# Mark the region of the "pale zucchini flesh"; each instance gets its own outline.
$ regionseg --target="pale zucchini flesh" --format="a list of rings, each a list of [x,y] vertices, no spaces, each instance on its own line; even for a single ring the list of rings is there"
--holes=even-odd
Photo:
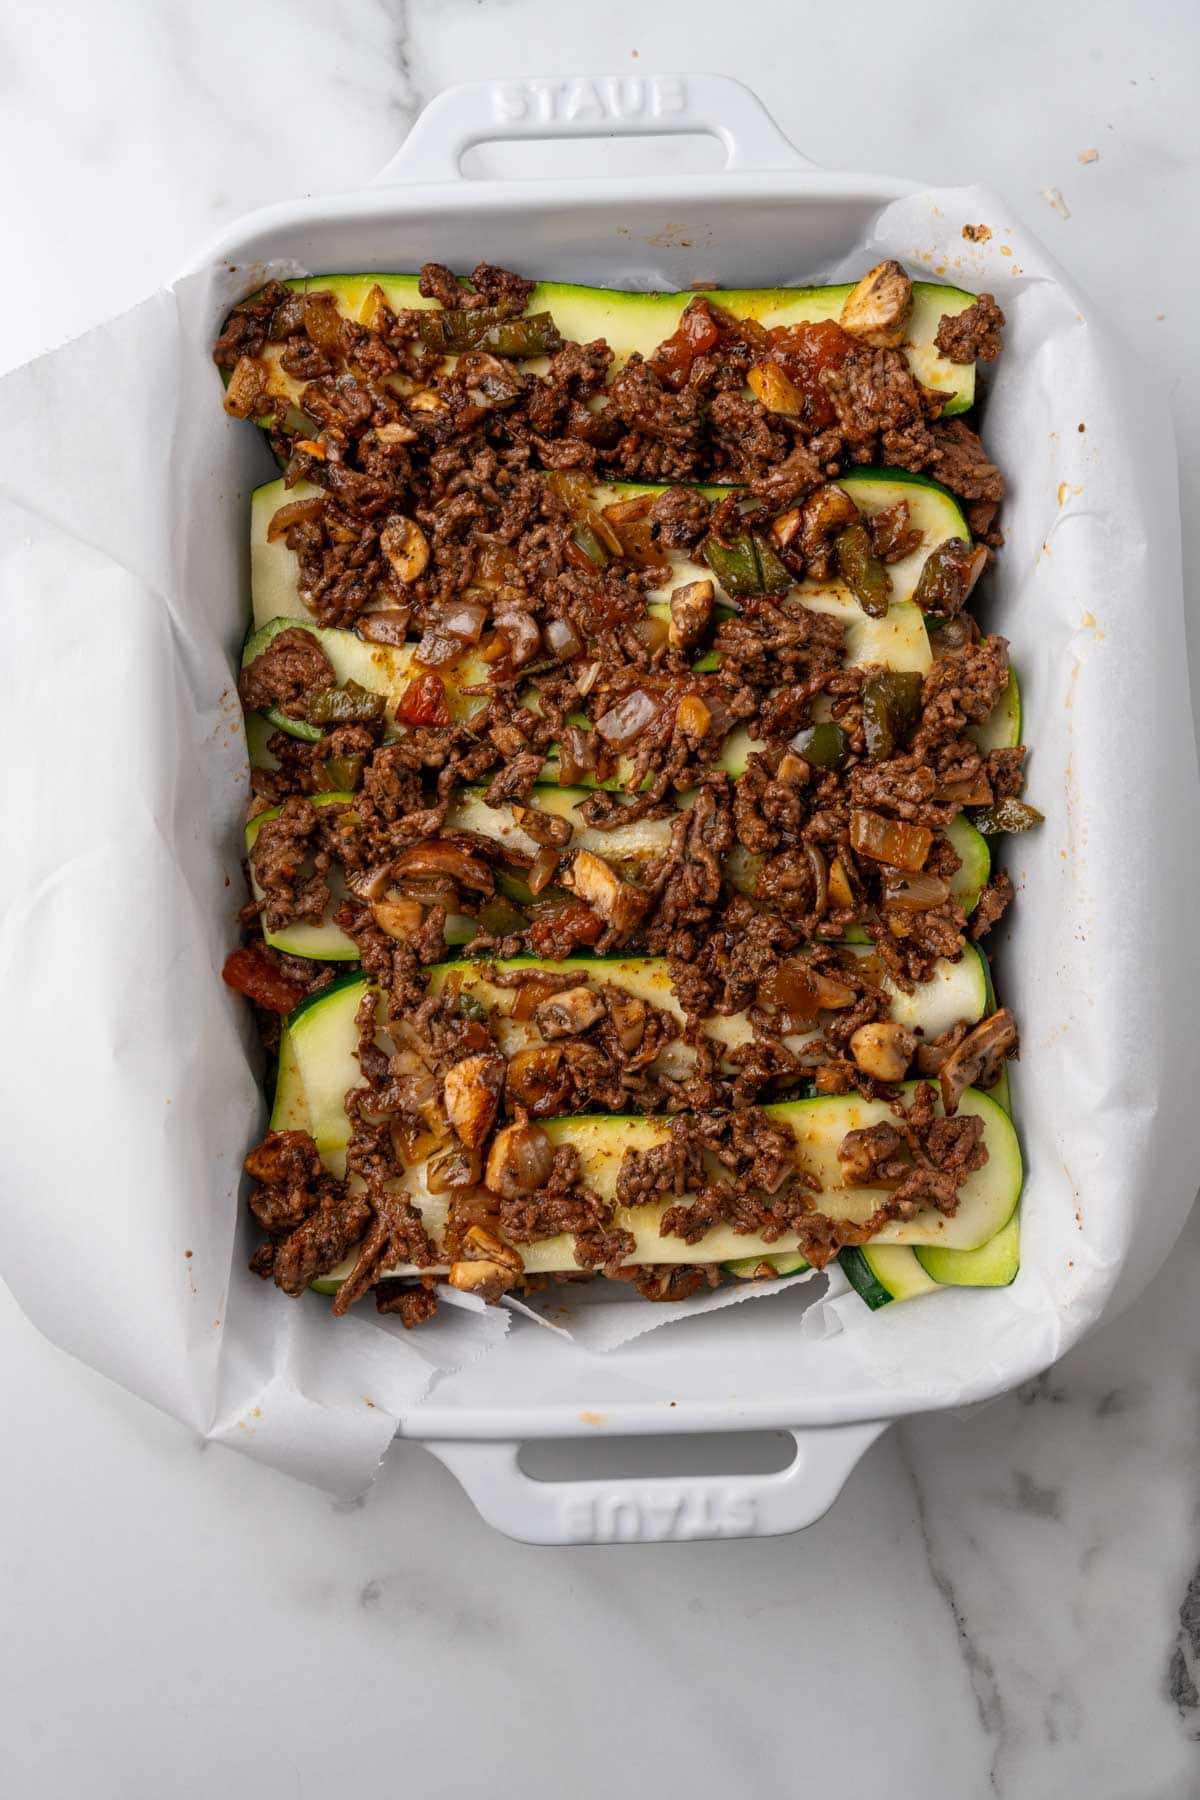
[[[1016,1210],[1021,1180],[1020,1155],[1010,1121],[986,1096],[968,1089],[959,1111],[983,1116],[989,1161],[962,1186],[958,1212],[950,1219],[930,1208],[907,1221],[890,1221],[871,1242],[882,1245],[935,1245],[957,1249],[977,1249],[996,1235]],[[836,1151],[846,1132],[890,1118],[888,1105],[851,1096],[773,1103],[762,1110],[793,1128],[803,1166],[821,1182],[813,1204],[831,1217],[863,1224],[886,1197],[883,1190],[843,1188]],[[678,1203],[673,1197],[632,1208],[615,1208],[612,1228],[630,1231],[635,1243],[629,1261],[638,1264],[722,1263],[797,1252],[801,1246],[794,1231],[769,1240],[719,1225],[694,1244],[660,1233],[659,1225],[669,1205]],[[546,1122],[544,1128],[555,1144],[572,1144],[580,1155],[582,1181],[606,1200],[614,1198],[620,1165],[627,1149],[644,1149],[665,1141],[669,1123],[663,1119],[583,1116]],[[550,1274],[576,1269],[573,1236],[565,1234],[520,1247],[526,1272]],[[405,1185],[419,1211],[438,1197],[426,1195],[420,1170],[412,1170]],[[388,1273],[412,1274],[418,1271],[408,1266]]]
[[[404,728],[396,722],[396,707],[413,680],[424,672],[415,659],[416,643],[393,647],[374,645],[346,630],[318,626],[307,619],[301,627],[315,639],[332,667],[335,686],[352,681],[371,692],[385,697],[384,731],[393,734]],[[474,651],[466,651],[441,670],[448,708],[454,721],[469,720],[485,703],[484,699],[464,691],[489,680],[489,666]],[[243,648],[242,667],[246,667],[266,650],[275,636],[300,624],[295,618],[274,618],[251,634]],[[273,725],[290,735],[316,743],[324,734],[323,728],[273,712],[266,715]]]
[[[360,951],[351,938],[327,918],[321,922],[295,921],[278,930],[269,930],[264,921],[262,929],[266,943],[282,952],[311,959],[335,961],[358,961]],[[264,894],[257,878],[251,853],[263,824],[279,815],[282,807],[273,807],[258,814],[246,825],[245,836],[251,888],[255,899],[261,901]],[[331,792],[310,797],[310,804],[319,807],[335,804],[353,805],[354,797],[351,793]],[[335,868],[329,876],[333,897],[332,908],[344,894],[337,891],[340,886]]]
[[[478,1000],[487,1010],[501,1051],[507,1056],[544,1042],[535,1022],[511,1017],[518,990],[488,979],[487,970],[510,976],[522,971],[574,974],[594,988],[610,988],[659,1008],[683,1026],[685,1019],[665,958],[577,956],[551,963],[527,956],[493,963],[465,961],[437,964],[430,969],[429,992],[438,995],[451,979],[461,992]],[[939,959],[929,980],[907,994],[881,972],[878,980],[890,1003],[890,1016],[911,1028],[919,1028],[927,1039],[936,1038],[959,1022],[975,1023],[984,1016],[987,988],[982,955],[974,946],[968,946],[959,960]],[[705,1034],[729,1052],[753,1041],[754,1031],[747,1014],[711,1014],[704,1024]],[[694,1052],[680,1041],[666,1045],[653,1066],[669,1076],[684,1078],[694,1065]],[[817,1031],[783,1036],[782,1043],[796,1055],[802,1055],[806,1044],[820,1035]],[[872,953],[869,946],[845,945],[843,953],[864,959]]]
[[[289,1080],[302,1086],[312,1135],[327,1166],[341,1174],[350,1133],[344,1097],[357,1080],[358,1006],[369,985],[365,978],[344,981],[337,991],[317,996],[290,1021]],[[960,1189],[958,1212],[948,1218],[930,1207],[909,1220],[888,1221],[872,1242],[974,1250],[989,1242],[1015,1213],[1020,1191],[1022,1159],[1007,1115],[986,1095],[968,1089],[959,1111],[982,1117],[989,1160]],[[836,1151],[846,1132],[889,1120],[889,1105],[853,1095],[771,1103],[762,1110],[794,1133],[798,1164],[819,1184],[813,1204],[831,1216],[863,1224],[886,1198],[882,1189],[844,1187]],[[662,1118],[589,1115],[545,1121],[543,1128],[554,1144],[572,1144],[579,1156],[581,1180],[604,1201],[614,1202],[621,1163],[627,1149],[645,1149],[666,1141],[670,1122]],[[695,1245],[660,1235],[659,1224],[669,1202],[663,1199],[633,1208],[614,1208],[613,1227],[630,1231],[636,1243],[631,1262],[722,1262],[796,1252],[801,1248],[794,1232],[767,1241],[719,1225]],[[576,1268],[572,1238],[566,1234],[521,1248],[527,1271],[549,1273]],[[402,1184],[428,1224],[444,1216],[445,1201],[426,1187],[424,1163],[410,1169]]]
[[[577,811],[590,797],[589,789],[540,785],[532,790],[529,802],[541,811],[572,823],[570,848],[589,851],[617,866],[624,874],[636,878],[640,867],[670,848],[674,816],[640,819],[605,830],[586,825]],[[535,857],[540,846],[518,820],[511,804],[489,805],[483,787],[463,787],[445,815],[444,831],[473,833],[524,856]],[[960,867],[951,878],[951,892],[968,914],[974,909],[991,870],[987,840],[961,815],[944,830],[960,858]],[[305,957],[349,961],[358,956],[351,939],[328,919],[318,924],[297,923],[267,937],[275,947]],[[740,891],[752,895],[763,861],[735,844],[724,861],[726,878]],[[469,942],[469,921],[456,917],[454,928],[448,927],[447,942]],[[313,796],[313,803],[352,802],[353,794]],[[262,820],[277,813],[278,807],[258,816],[247,829],[248,848]],[[847,942],[865,944],[868,935],[857,925],[847,932]],[[693,802],[693,794],[679,795],[677,805],[685,811]],[[250,869],[256,898],[262,897]],[[336,892],[330,910],[338,903]]]
[[[687,305],[697,297],[697,291],[674,293],[629,292],[543,281],[535,286],[525,309],[528,315],[550,312],[564,340],[587,343],[603,337],[614,352],[614,367],[620,367],[636,352],[647,358],[674,332]],[[923,385],[946,396],[943,417],[969,410],[975,398],[975,365],[953,363],[939,354],[934,341],[941,316],[965,311],[978,297],[953,287],[919,281],[913,283],[913,303],[903,352],[914,375]],[[838,319],[853,284],[827,286],[707,290],[708,299],[739,318],[752,318],[767,328]],[[438,303],[421,295],[416,274],[336,273],[293,279],[284,284],[297,291],[332,292],[342,315],[358,322],[370,316],[373,292],[378,286],[392,310],[428,310]],[[289,376],[279,364],[285,346],[268,344],[262,353],[269,370],[268,392],[298,406],[305,382]],[[545,359],[526,359],[526,367],[545,368]]]
[[[839,478],[838,485],[846,490],[867,520],[902,500],[908,508],[910,525],[923,533],[923,540],[909,555],[888,567],[891,610],[910,602],[930,550],[951,537],[970,541],[970,530],[956,498],[937,483],[895,470],[869,470]],[[271,519],[280,508],[325,493],[317,484],[301,482],[289,488],[281,478],[255,489],[251,505],[251,595],[255,629],[283,617],[311,623],[312,615],[301,597],[298,584],[298,558],[288,547],[283,534],[269,541]],[[676,587],[692,580],[713,579],[722,599],[736,606],[723,592],[708,566],[679,552],[669,552],[672,577],[660,588],[647,591],[651,609],[666,602]],[[599,507],[665,491],[662,486],[636,483],[601,483],[594,490],[594,504]],[[805,578],[793,590],[808,601],[820,595],[851,600],[845,585],[835,580],[819,583]],[[896,667],[930,667],[927,643],[924,662],[890,663],[886,655],[857,654],[850,646],[849,662],[884,662]],[[731,490],[702,484],[699,491],[711,498],[721,498]],[[862,651],[870,647],[869,636],[862,640]],[[907,635],[916,635],[910,623]]]

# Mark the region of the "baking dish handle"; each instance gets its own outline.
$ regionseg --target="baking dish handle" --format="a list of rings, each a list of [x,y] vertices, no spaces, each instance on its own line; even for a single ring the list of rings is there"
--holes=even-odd
[[[793,1432],[796,1457],[780,1472],[745,1476],[617,1478],[580,1481],[545,1481],[529,1476],[519,1465],[519,1442],[425,1440],[425,1445],[457,1478],[485,1521],[511,1538],[531,1544],[556,1545],[675,1541],[783,1535],[811,1525],[829,1509],[856,1464],[888,1422],[871,1422]]]
[[[726,169],[735,172],[803,169],[815,166],[788,141],[753,91],[728,76],[711,74],[598,76],[480,81],[454,85],[437,94],[417,117],[401,149],[375,179],[375,184],[462,180],[462,155],[474,146],[491,141],[701,134],[718,137],[726,148]]]

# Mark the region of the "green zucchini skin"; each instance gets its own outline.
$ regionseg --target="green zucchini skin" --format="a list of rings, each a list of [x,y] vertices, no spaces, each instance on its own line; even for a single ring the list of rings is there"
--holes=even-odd
[[[332,922],[324,921],[319,924],[307,921],[294,922],[277,931],[268,930],[264,921],[262,928],[266,943],[282,952],[310,959],[345,962],[358,962],[359,951],[353,940]],[[256,877],[251,853],[263,824],[279,815],[282,807],[273,807],[255,815],[245,827],[245,839],[252,892],[257,901],[264,897]],[[354,795],[350,793],[331,792],[310,796],[310,804],[317,808],[332,805],[353,805]]]
[[[550,312],[563,338],[582,343],[606,338],[619,369],[634,353],[649,357],[674,332],[685,309],[702,292],[713,304],[741,319],[753,319],[767,328],[838,319],[853,283],[825,286],[698,290],[672,293],[626,291],[542,281],[535,286],[526,308],[527,316]],[[975,397],[975,366],[955,364],[940,356],[933,341],[942,315],[957,315],[973,304],[978,296],[948,285],[915,280],[905,354],[914,375],[924,385],[946,396],[942,416],[950,417],[970,409]],[[374,287],[380,288],[392,310],[431,310],[438,304],[420,294],[417,274],[377,272],[338,272],[289,280],[286,285],[298,292],[332,292],[342,315],[359,321]],[[267,345],[263,358],[271,365],[271,391],[297,404],[304,384],[287,377],[277,364],[282,347]],[[531,359],[528,366],[537,368],[541,359]]]
[[[935,546],[953,537],[971,542],[970,528],[955,496],[935,481],[890,468],[863,469],[840,478],[837,484],[847,492],[867,520],[901,500],[909,507],[910,524],[924,531],[925,542],[905,558],[889,567],[892,605],[910,603],[926,558]],[[300,594],[297,579],[297,559],[282,536],[272,540],[269,533],[275,512],[284,505],[323,495],[324,489],[304,481],[289,489],[282,479],[257,487],[251,499],[251,598],[256,629],[281,616],[310,624],[313,619]],[[716,579],[711,569],[676,552],[670,556],[672,576],[664,586],[647,592],[650,603],[666,601],[675,585],[701,578]],[[638,483],[598,483],[593,491],[596,508],[646,495],[653,497],[667,490],[661,485]],[[845,592],[841,582],[818,583],[806,580],[796,585],[801,596]],[[730,487],[688,483],[711,500],[727,497]]]
[[[757,1272],[764,1264],[769,1266],[779,1278],[806,1270],[810,1266],[804,1257],[797,1253],[790,1254],[743,1258],[721,1264],[724,1271],[741,1279],[753,1279],[757,1277]]]
[[[342,1173],[350,1127],[344,1104],[347,1091],[358,1083],[356,1012],[370,982],[363,976],[314,998],[301,1014],[288,1020],[294,1077],[302,1085],[308,1106],[311,1132],[323,1157],[335,1173]],[[1020,1150],[1008,1116],[987,1096],[969,1089],[961,1108],[982,1118],[989,1159],[962,1187],[959,1211],[950,1219],[929,1209],[909,1221],[889,1221],[875,1242],[892,1245],[924,1244],[972,1251],[987,1243],[1016,1212],[1022,1178]],[[834,1200],[841,1216],[867,1218],[879,1200],[872,1189],[849,1190],[843,1184],[835,1149],[846,1131],[890,1117],[887,1104],[848,1096],[771,1102],[762,1110],[795,1133],[804,1166],[818,1179],[826,1208]],[[543,1121],[542,1127],[554,1144],[572,1144],[580,1156],[583,1180],[604,1199],[614,1200],[620,1162],[627,1147],[646,1148],[663,1141],[670,1122],[664,1118],[583,1115]],[[639,1252],[632,1260],[697,1260],[682,1242],[658,1240],[657,1223],[666,1201],[618,1211],[618,1222],[639,1237]],[[703,1241],[710,1261],[744,1260],[749,1254],[780,1255],[799,1249],[793,1233],[767,1244],[717,1226]],[[574,1267],[572,1244],[565,1238],[531,1246],[525,1264],[533,1273]],[[418,1205],[423,1191],[422,1164],[406,1178]]]
[[[1020,1214],[1016,1211],[991,1239],[976,1249],[950,1249],[938,1246],[894,1246],[872,1245],[841,1250],[838,1261],[854,1289],[873,1311],[893,1301],[913,1298],[946,1286],[1007,1287],[1016,1279],[1020,1264]]]
[[[975,1250],[954,1251],[930,1246],[915,1248],[914,1254],[926,1273],[939,1285],[982,1287],[1007,1287],[1016,1279],[1020,1265],[1020,1229],[1019,1212],[1015,1214],[990,1241]]]
[[[858,1294],[873,1311],[894,1301],[914,1298],[923,1293],[936,1291],[937,1284],[924,1270],[913,1249],[905,1245],[868,1244],[860,1247],[846,1247],[838,1254],[841,1267]]]
[[[571,846],[638,866],[667,848],[671,838],[672,819],[647,819],[601,831],[576,821],[576,809],[588,799],[587,789],[539,785],[532,790],[531,801],[538,809],[573,822]],[[510,806],[488,806],[482,787],[463,787],[446,816],[445,830],[472,832],[532,856],[539,846],[518,823]],[[974,909],[990,874],[990,853],[986,839],[960,815],[945,830],[961,861],[951,881],[951,891],[968,914]],[[330,923],[315,925],[298,924],[268,935],[268,942],[293,954],[324,960],[352,961],[358,956],[351,939]],[[725,872],[733,887],[752,894],[762,861],[735,848],[726,860]],[[277,807],[257,816],[246,829],[247,847],[251,848],[261,822],[279,811]],[[312,804],[353,803],[352,793],[312,796]],[[447,935],[447,943],[470,942],[458,917]],[[865,944],[868,936],[862,927],[854,926],[845,934],[847,943]],[[683,794],[679,800],[685,810],[691,797]]]

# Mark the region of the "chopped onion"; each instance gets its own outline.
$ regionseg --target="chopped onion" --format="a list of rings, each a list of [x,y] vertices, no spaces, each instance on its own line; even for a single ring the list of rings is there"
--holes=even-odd
[[[426,1182],[430,1192],[434,1194],[442,1194],[457,1188],[470,1187],[478,1183],[481,1171],[479,1154],[460,1145],[431,1159],[427,1167]]]
[[[528,870],[527,879],[531,892],[536,895],[542,891],[552,879],[558,864],[558,851],[548,847],[543,847],[538,852]]]
[[[514,1020],[524,1022],[532,1018],[537,1007],[554,993],[559,991],[563,983],[553,975],[534,975],[522,981],[516,991],[510,1015]]]
[[[462,640],[433,629],[426,629],[414,652],[414,662],[423,668],[435,668],[457,658],[462,653]]]
[[[267,543],[274,543],[295,523],[306,522],[320,517],[325,507],[325,496],[321,495],[284,504],[272,515],[267,528]]]
[[[509,659],[514,667],[520,667],[531,661],[541,649],[541,635],[535,619],[527,612],[513,608],[496,617],[496,624],[507,646]]]
[[[558,745],[559,784],[565,786],[576,786],[595,768],[594,747],[590,733],[576,726],[568,726],[563,732]]]
[[[805,845],[805,852],[814,878],[814,891],[813,912],[819,916],[823,916],[828,906],[828,891],[827,868],[824,856],[817,846],[808,841]]]
[[[771,531],[776,543],[781,548],[786,548],[801,529],[802,515],[799,507],[793,507],[773,520]]]
[[[544,633],[547,645],[554,655],[562,661],[569,661],[581,654],[584,649],[584,644],[572,622],[564,618],[558,618],[550,621],[545,628]]]
[[[852,810],[850,818],[850,841],[853,851],[901,870],[912,871],[921,870],[932,846],[933,834],[928,828],[891,819],[869,810]]]
[[[593,689],[600,675],[602,668],[601,662],[597,660],[584,665],[575,675],[575,687],[581,698],[587,696]]]
[[[410,615],[406,609],[388,609],[390,610],[364,612],[359,616],[358,627],[363,638],[370,642],[396,648],[406,642]]]
[[[949,882],[942,878],[925,872],[904,873],[889,871],[882,880],[882,896],[885,903],[900,905],[919,911],[932,909],[948,899],[951,891]]]
[[[710,710],[703,700],[697,694],[686,694],[680,699],[676,712],[676,728],[683,734],[699,739],[704,738],[709,731],[712,717]]]
[[[670,627],[666,621],[652,614],[648,613],[634,623],[633,631],[652,655],[661,649],[668,641]]]
[[[596,724],[596,731],[614,747],[623,747],[638,737],[658,717],[658,709],[649,695],[640,689],[634,689],[599,719]]]
[[[803,412],[804,401],[801,393],[776,362],[769,360],[752,365],[747,375],[747,382],[754,394],[768,411],[790,415],[799,415]]]
[[[487,617],[487,610],[482,604],[464,599],[454,602],[443,611],[440,622],[441,630],[467,642],[477,643],[482,633]]]

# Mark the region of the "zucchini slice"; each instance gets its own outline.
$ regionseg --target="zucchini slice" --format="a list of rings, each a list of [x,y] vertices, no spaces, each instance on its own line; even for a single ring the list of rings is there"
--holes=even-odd
[[[338,686],[352,680],[371,692],[385,696],[385,730],[394,735],[398,729],[395,709],[412,680],[423,672],[415,660],[416,643],[394,648],[374,645],[350,632],[316,625],[309,620],[301,627],[317,641],[331,665]],[[473,651],[464,651],[462,655],[440,669],[448,707],[454,722],[471,718],[485,703],[483,699],[463,691],[488,680],[490,667]],[[252,632],[244,644],[241,663],[243,669],[253,662],[279,633],[298,627],[297,619],[278,616]],[[291,718],[273,709],[264,714],[271,725],[300,740],[317,743],[324,735],[323,727]]]
[[[870,1244],[859,1247],[848,1247],[839,1252],[839,1262],[851,1284],[870,1309],[876,1310],[893,1301],[916,1297],[923,1293],[936,1291],[939,1284],[925,1272],[912,1249],[905,1245]],[[952,1254],[978,1254],[978,1252],[959,1253]]]
[[[755,1279],[765,1265],[776,1276],[781,1277],[801,1272],[810,1266],[805,1258],[797,1252],[787,1254],[745,1258],[727,1262],[722,1265],[723,1270],[742,1279]]]
[[[949,538],[972,539],[958,500],[947,490],[932,480],[892,469],[869,469],[840,478],[838,482],[868,519],[902,500],[908,507],[910,525],[923,531],[923,541],[909,556],[889,566],[892,610],[910,602],[930,550]],[[282,535],[272,542],[269,537],[270,522],[281,507],[325,492],[318,485],[301,482],[289,489],[281,478],[255,489],[251,504],[251,587],[254,624],[257,629],[281,616],[310,623],[313,618],[298,591],[296,558]],[[670,553],[671,579],[661,588],[648,591],[651,608],[668,600],[675,586],[701,578],[716,579],[711,569],[679,553]],[[666,491],[662,485],[631,483],[602,483],[594,489],[593,501],[596,508]],[[818,583],[805,579],[795,589],[804,597],[850,598],[843,582]],[[927,643],[924,663],[892,663],[885,655],[850,655],[850,661],[888,662],[893,667],[920,667],[923,673],[930,667]],[[698,490],[710,498],[721,498],[730,492],[728,487],[701,485]]]
[[[614,352],[616,368],[636,353],[648,358],[674,332],[686,307],[702,290],[672,293],[622,291],[543,281],[535,286],[526,307],[527,316],[550,312],[563,338],[585,344],[604,337]],[[925,386],[947,396],[943,417],[967,411],[975,400],[975,365],[953,363],[940,355],[934,343],[941,316],[959,314],[973,304],[978,296],[950,286],[919,281],[913,283],[913,303],[904,352],[914,375]],[[767,328],[838,319],[854,283],[829,286],[707,290],[706,297],[738,318],[753,319]],[[332,293],[343,316],[358,321],[371,315],[373,290],[379,286],[392,310],[429,310],[438,304],[420,294],[417,274],[334,273],[293,279],[284,284],[296,291]],[[279,364],[285,346],[267,344],[262,354],[270,369],[268,391],[297,405],[305,383],[287,375]],[[527,367],[545,367],[545,359],[529,359]]]
[[[576,809],[590,797],[585,788],[538,786],[532,791],[531,802],[540,810],[573,823],[570,847],[592,851],[636,877],[638,867],[669,848],[673,821],[671,817],[638,820],[603,831],[577,820]],[[540,846],[517,821],[512,805],[491,806],[485,801],[483,787],[464,787],[446,814],[444,830],[473,833],[532,858]],[[990,871],[990,853],[986,839],[961,814],[944,829],[960,858],[960,866],[951,879],[951,891],[968,914],[975,908]],[[349,961],[357,957],[351,940],[328,920],[318,924],[300,923],[267,935],[267,941],[277,948],[305,957]],[[735,845],[725,862],[726,876],[737,890],[752,895],[763,861]],[[446,934],[448,943],[470,942],[470,922],[455,914]],[[251,848],[261,823],[279,812],[277,807],[257,816],[246,829],[247,848]],[[334,793],[311,797],[314,805],[354,801],[352,794]],[[866,930],[856,925],[847,932],[847,943],[867,945]],[[692,802],[692,794],[683,794],[677,804],[685,811]],[[250,868],[255,897],[263,897]]]
[[[994,749],[1015,747],[1021,743],[1022,721],[1022,698],[1016,672],[1010,666],[1008,684],[992,712],[982,724],[968,728],[968,734],[985,754]]]
[[[282,1031],[275,1075],[274,1099],[268,1127],[270,1132],[290,1130],[310,1131],[310,1117],[307,1101],[289,1027],[285,1026]]]
[[[1009,1286],[1015,1279],[1020,1265],[1020,1224],[1018,1211],[990,1241],[975,1250],[954,1250],[933,1246],[918,1247],[914,1253],[923,1270],[938,1285],[985,1287]]]
[[[1018,1210],[987,1243],[975,1249],[950,1249],[939,1246],[909,1246],[871,1243],[859,1248],[845,1248],[838,1254],[841,1266],[857,1293],[873,1311],[888,1303],[932,1292],[943,1286],[1001,1287],[1011,1285],[1018,1271],[1020,1259],[1019,1214]]]
[[[665,957],[570,957],[554,963],[529,956],[492,962],[454,961],[435,965],[430,969],[429,993],[440,994],[448,983],[480,1002],[489,1013],[500,1049],[506,1055],[544,1042],[534,1020],[511,1017],[518,991],[489,980],[485,970],[511,975],[521,971],[575,974],[595,988],[611,988],[663,1010],[683,1026],[685,1019]],[[984,1016],[987,988],[982,954],[971,945],[957,962],[940,958],[929,981],[907,994],[882,976],[881,985],[891,998],[891,1017],[933,1039],[960,1021],[975,1023]],[[751,1019],[743,1013],[710,1015],[705,1022],[705,1033],[729,1051],[754,1040]],[[655,1065],[667,1075],[684,1078],[694,1066],[694,1052],[680,1041],[665,1046]],[[784,1036],[784,1045],[798,1055],[816,1031]],[[869,946],[843,945],[844,954],[864,958],[871,954]]]
[[[313,959],[357,962],[359,954],[357,946],[340,928],[327,920],[320,923],[295,922],[278,931],[270,931],[263,925],[265,942],[282,952]],[[278,816],[282,808],[275,807],[258,814],[246,825],[245,838],[248,857],[265,822]],[[319,807],[335,804],[353,804],[354,794],[331,792],[310,796],[310,804]],[[252,857],[249,861],[250,884],[255,900],[263,899],[263,890],[256,879]],[[335,902],[345,895],[338,892],[337,868],[329,875]]]
[[[358,1007],[370,984],[366,977],[350,977],[314,996],[289,1019],[293,1075],[303,1087],[313,1136],[324,1161],[338,1174],[344,1169],[350,1127],[344,1104],[346,1092],[361,1082],[357,1076]],[[909,1220],[888,1222],[873,1243],[975,1250],[988,1243],[1015,1214],[1022,1177],[1020,1151],[1009,1117],[989,1096],[968,1089],[959,1110],[982,1117],[989,1160],[962,1186],[958,1211],[951,1219],[929,1208]],[[847,1095],[771,1103],[762,1110],[793,1131],[801,1163],[819,1184],[818,1208],[836,1217],[863,1222],[882,1200],[882,1190],[843,1187],[836,1149],[847,1131],[889,1119],[889,1105]],[[604,1115],[549,1120],[543,1126],[555,1144],[572,1144],[580,1156],[582,1180],[605,1200],[613,1200],[621,1161],[627,1148],[644,1149],[666,1140],[668,1119]],[[696,1245],[658,1235],[667,1200],[616,1210],[614,1225],[632,1232],[637,1245],[632,1262],[744,1261],[750,1256],[774,1256],[798,1251],[795,1235],[788,1232],[770,1242],[717,1226]],[[572,1238],[564,1234],[523,1249],[526,1269],[547,1274],[575,1267]],[[425,1163],[417,1163],[405,1178],[405,1188],[431,1228],[444,1214],[445,1202],[425,1186]]]

